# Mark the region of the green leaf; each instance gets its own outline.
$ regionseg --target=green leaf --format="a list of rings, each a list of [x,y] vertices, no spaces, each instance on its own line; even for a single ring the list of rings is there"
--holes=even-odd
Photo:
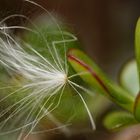
[[[123,87],[127,90],[130,91],[131,94],[135,96],[138,94],[139,88],[139,81],[138,76],[137,65],[135,60],[132,60],[127,63],[126,64],[123,68],[120,75],[120,82]]]
[[[108,114],[105,118],[103,122],[104,126],[109,130],[117,130],[123,127],[137,123],[137,122],[132,114],[126,112],[120,111],[115,111],[117,112],[112,112]]]
[[[136,57],[138,70],[139,76],[139,82],[140,80],[140,17],[137,22],[135,33],[135,45]],[[140,91],[135,100],[134,110],[134,114],[137,120],[140,121]],[[140,83],[139,84],[140,86]]]
[[[135,33],[135,45],[136,57],[138,69],[139,77],[140,80],[140,17],[137,22]]]
[[[134,98],[134,97],[125,90],[120,87],[113,82],[108,78],[107,77],[95,63],[85,54],[81,51],[79,50],[73,49],[69,51],[68,55],[68,59],[72,66],[74,70],[78,73],[86,73],[80,75],[82,79],[96,90],[96,92],[101,93],[106,96],[108,97],[122,107],[132,112],[133,112]]]

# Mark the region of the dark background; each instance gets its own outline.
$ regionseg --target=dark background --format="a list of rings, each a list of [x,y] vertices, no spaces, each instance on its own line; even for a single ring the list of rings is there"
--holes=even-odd
[[[122,65],[128,60],[134,57],[134,34],[136,22],[140,14],[140,0],[36,0],[36,2],[42,5],[50,11],[55,12],[60,15],[64,18],[66,23],[74,29],[75,33],[79,38],[83,45],[85,50],[102,68],[106,72],[112,77],[116,79]],[[22,13],[28,16],[35,16],[41,12],[40,10],[32,5],[26,3],[21,0],[0,0],[0,18],[2,19],[7,16],[13,14],[18,13]],[[108,140],[110,135],[105,132],[101,132],[101,133],[97,131],[94,138],[95,140],[104,139]],[[89,137],[86,135],[82,135],[71,138],[71,139],[75,139],[79,140],[90,139],[90,134]],[[22,24],[19,21],[14,19],[11,24]],[[58,136],[53,139],[62,139],[62,137],[59,138]]]

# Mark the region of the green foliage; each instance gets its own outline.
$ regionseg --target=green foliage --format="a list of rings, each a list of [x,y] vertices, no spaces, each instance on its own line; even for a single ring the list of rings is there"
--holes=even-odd
[[[74,35],[70,33],[70,30],[63,24],[59,21],[56,20],[56,24],[48,19],[45,21],[40,21],[36,23],[36,26],[31,26],[31,29],[36,33],[30,32],[25,32],[23,35],[23,45],[25,45],[27,51],[32,54],[32,50],[26,46],[25,42],[29,44],[43,56],[48,58],[51,63],[55,63],[55,60],[58,59],[62,60],[67,57],[65,53],[68,51],[69,73],[70,76],[76,73],[79,75],[77,79],[73,77],[73,81],[79,85],[84,85],[86,88],[93,89],[92,93],[90,93],[94,95],[90,96],[84,91],[79,90],[93,114],[96,112],[95,116],[97,117],[103,110],[107,103],[107,100],[102,96],[104,96],[123,109],[123,111],[118,111],[109,113],[105,118],[103,122],[105,127],[110,130],[117,130],[122,127],[131,125],[140,122],[140,93],[138,94],[139,90],[140,70],[140,19],[138,20],[136,28],[135,39],[136,59],[128,63],[124,66],[122,71],[120,75],[120,85],[116,83],[107,76],[98,66],[94,61],[83,52],[79,50],[80,44]],[[52,102],[54,107],[58,104],[61,96],[61,102],[57,108],[57,109],[52,112],[54,116],[63,122],[66,122],[70,120],[74,122],[80,122],[87,119],[87,113],[84,108],[83,104],[77,93],[73,90],[71,86],[66,85],[63,96],[59,93],[49,101],[45,107],[47,108],[49,103]],[[15,85],[18,87],[10,88],[5,91],[1,91],[1,96],[6,95],[10,92],[10,93],[22,86],[19,83],[25,82],[21,75],[16,74],[11,77],[8,77],[6,72],[1,67],[0,70],[2,75],[0,80],[6,84],[7,80],[12,86]],[[6,100],[11,104],[20,100],[24,97],[26,97],[27,92],[24,92],[24,95],[20,90],[21,94],[17,91],[17,95],[13,96],[12,95],[13,99]],[[37,112],[33,114],[36,115],[41,107],[38,107]],[[3,107],[8,108],[4,104],[2,107],[3,110]],[[63,64],[64,68],[65,66],[64,62]],[[46,100],[48,97],[42,101]]]
[[[135,37],[135,42],[136,56],[138,70],[139,76],[139,82],[140,80],[140,18],[139,18],[136,26]],[[140,95],[138,92],[138,94],[135,101],[134,110],[134,114],[136,118],[136,119],[140,121],[140,97],[139,99]],[[139,87],[140,89],[140,86]]]
[[[128,63],[126,63],[121,72],[120,77],[120,82],[121,86],[127,90],[128,92],[129,90],[129,93],[135,96],[136,96],[139,90],[139,85],[138,72],[137,65],[135,60],[133,60],[129,61]]]
[[[103,124],[104,122],[104,126],[109,130],[117,130],[123,127],[130,126],[128,125],[136,124],[137,122],[132,114],[131,114],[127,112],[119,111],[115,111],[110,113],[105,117]]]
[[[106,96],[108,97],[119,105],[128,110],[132,112],[133,110],[134,99],[133,96],[119,86],[117,85],[108,78],[107,77],[91,59],[85,54],[79,50],[74,49],[69,51],[69,61],[73,67],[76,72],[79,73],[85,73],[87,74],[80,75],[83,80],[91,86],[93,86],[96,91],[96,92],[101,93]]]
[[[106,128],[111,130],[113,129],[117,129],[121,127],[127,126],[134,123],[139,123],[140,119],[140,94],[138,94],[139,90],[140,72],[140,18],[137,23],[135,35],[135,44],[136,56],[137,64],[135,60],[128,63],[124,66],[120,76],[120,82],[121,86],[115,83],[106,76],[93,60],[90,59],[86,54],[79,50],[75,49],[69,51],[68,56],[69,61],[73,68],[77,73],[84,73],[79,76],[89,85],[92,86],[97,93],[100,93],[110,99],[115,103],[120,106],[125,110],[120,112],[114,112],[110,114],[105,117],[104,124]],[[126,109],[128,112],[125,111]]]
[[[139,18],[136,26],[135,35],[135,47],[136,57],[138,69],[139,77],[140,80],[140,18]]]

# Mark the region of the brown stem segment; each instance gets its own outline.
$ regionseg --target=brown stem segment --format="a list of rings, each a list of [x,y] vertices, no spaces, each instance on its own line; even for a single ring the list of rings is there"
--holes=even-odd
[[[134,109],[134,114],[137,120],[140,121],[140,90],[135,100]]]

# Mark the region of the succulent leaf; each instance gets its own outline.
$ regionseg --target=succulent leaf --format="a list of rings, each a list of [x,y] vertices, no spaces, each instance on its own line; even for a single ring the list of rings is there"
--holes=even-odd
[[[128,92],[135,96],[138,94],[139,88],[139,83],[138,74],[137,65],[135,60],[133,60],[129,61],[128,63],[126,63],[121,72],[120,77],[120,82],[123,87],[127,90],[131,92]]]
[[[108,97],[118,104],[119,105],[128,110],[132,112],[133,111],[134,99],[134,97],[130,95],[132,94],[127,93],[127,91],[123,89],[113,82],[108,78],[107,77],[95,63],[85,54],[81,51],[76,49],[73,49],[69,51],[68,56],[69,61],[71,64],[74,70],[78,73],[86,73],[80,75],[82,79],[96,90],[96,92],[102,93],[104,95]]]
[[[132,114],[126,112],[120,111],[114,111],[116,112],[112,112],[107,115],[104,120],[104,122],[103,122],[105,127],[109,130],[117,130],[123,127],[125,127],[129,125],[131,125],[137,123],[137,122]]]

